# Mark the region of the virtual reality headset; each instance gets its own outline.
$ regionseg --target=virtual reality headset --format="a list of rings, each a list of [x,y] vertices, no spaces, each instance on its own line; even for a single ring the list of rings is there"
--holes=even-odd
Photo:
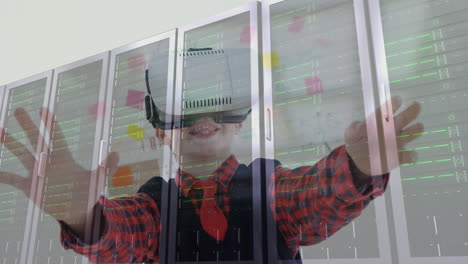
[[[177,105],[166,100],[174,96],[167,96],[167,66],[168,59],[161,56],[156,56],[151,59],[145,74],[147,91],[145,99],[146,118],[153,126],[162,129],[169,129],[189,127],[201,118],[210,117],[217,123],[239,123],[245,121],[251,111],[251,66],[249,49],[232,49],[216,50],[209,48],[189,49],[178,54],[182,67],[182,93],[181,104]],[[181,107],[181,115],[175,115],[175,107]]]

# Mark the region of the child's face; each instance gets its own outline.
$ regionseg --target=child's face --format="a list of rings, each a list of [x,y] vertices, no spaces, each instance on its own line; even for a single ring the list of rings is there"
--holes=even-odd
[[[231,146],[235,135],[239,135],[242,123],[217,123],[210,117],[197,119],[192,126],[180,129],[173,129],[173,136],[179,141],[181,154],[186,158],[195,157],[193,158],[210,157],[224,157],[231,154]],[[169,131],[162,131],[166,135],[161,135],[160,130],[157,129],[157,135],[160,139],[164,139],[164,144],[170,144],[170,139],[166,138],[170,135]]]

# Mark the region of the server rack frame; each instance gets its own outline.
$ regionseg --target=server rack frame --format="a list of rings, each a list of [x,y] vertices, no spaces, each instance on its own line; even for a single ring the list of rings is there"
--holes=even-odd
[[[406,217],[401,174],[399,167],[392,171],[392,176],[390,180],[392,194],[391,198],[393,213],[393,221],[398,228],[395,228],[396,246],[399,263],[429,264],[434,263],[460,264],[467,262],[468,257],[464,256],[438,257],[411,257]],[[377,75],[376,77],[378,83],[381,105],[391,97],[390,84],[384,39],[383,25],[382,21],[380,0],[376,1],[367,0],[366,2],[369,16],[371,33],[372,37],[373,53]],[[398,152],[395,134],[394,123],[392,112],[392,106],[389,104],[387,116],[391,117],[388,122],[384,122],[384,132],[391,140],[385,140],[385,148],[386,162],[389,164],[395,164],[398,160]]]
[[[255,34],[251,34],[250,45],[251,54],[250,58],[251,68],[251,95],[252,109],[251,113],[252,125],[252,160],[261,157],[260,132],[261,134],[260,119],[260,106],[259,102],[261,91],[261,71],[260,60],[261,48],[260,44],[261,28],[261,3],[256,1],[242,6],[196,22],[178,28],[178,53],[176,67],[176,85],[174,99],[174,115],[181,115],[182,111],[183,75],[183,56],[181,56],[184,51],[184,36],[185,32],[241,14],[249,12],[251,32],[255,32]],[[261,186],[261,179],[255,176],[252,183],[253,209],[253,227],[255,231],[253,235],[254,245],[253,253],[255,258],[251,261],[222,261],[226,264],[235,263],[262,263],[264,258],[263,254],[261,194],[255,191],[257,186],[258,190]],[[177,226],[172,225],[169,227],[168,250],[168,263],[184,263],[188,264],[195,263],[214,263],[212,262],[176,262],[175,250]],[[173,134],[172,140],[173,154],[178,161],[178,151],[173,151],[180,148],[180,142],[176,139],[177,135]],[[177,223],[177,214],[171,211],[169,223]],[[177,200],[171,199],[170,208],[177,208]],[[255,165],[252,170],[260,175],[261,170],[260,166]],[[178,164],[176,162],[172,164],[172,171],[176,171]],[[173,194],[171,190],[171,198]]]
[[[169,61],[168,68],[167,91],[167,100],[172,103],[166,105],[167,108],[173,108],[173,96],[175,84],[175,53],[177,42],[177,29],[171,30],[143,40],[136,42],[111,50],[109,69],[109,78],[105,106],[105,113],[103,134],[100,142],[99,159],[100,162],[110,151],[110,130],[113,94],[113,89],[115,74],[115,68],[116,58],[119,54],[164,40],[169,39]],[[160,233],[160,240],[159,257],[161,263],[166,263],[167,247],[168,207],[168,202],[163,202],[160,211],[161,226],[163,227]],[[171,166],[172,156],[169,148],[164,148],[163,157],[163,175],[160,176],[165,180],[168,181],[171,174]],[[167,201],[169,193],[168,185],[162,185],[166,187],[162,191],[162,201]],[[99,184],[104,187],[105,176],[105,172],[103,175],[99,175]]]
[[[38,170],[42,156],[41,153],[44,143],[45,137],[40,136],[45,134],[46,127],[44,122],[41,122],[39,128],[39,133],[35,156],[36,160],[32,177],[31,192],[30,196],[35,198],[33,202],[30,198],[28,204],[27,217],[25,225],[25,230],[21,252],[20,261],[19,263],[27,263],[27,256],[31,253],[34,246],[32,242],[34,236],[33,232],[37,226],[37,221],[34,221],[39,213],[34,201],[39,202],[40,200],[40,189],[38,187],[43,185],[43,178],[38,176]],[[0,122],[1,126],[4,127],[5,123],[5,117],[8,110],[8,96],[11,90],[17,87],[42,79],[46,78],[45,94],[42,107],[44,108],[48,107],[53,75],[53,69],[9,84],[4,87],[1,92],[2,98],[2,108]],[[46,120],[46,114],[45,112],[41,114],[41,120]],[[6,130],[9,128],[4,128]]]
[[[370,22],[366,19],[369,11],[366,9],[365,0],[352,0],[354,4],[354,9],[356,24],[357,39],[358,43],[363,96],[366,117],[376,114],[377,107],[381,105],[374,99],[381,94],[374,87],[375,72],[373,68],[374,60],[370,44],[371,36],[367,29]],[[353,259],[328,259],[326,263],[339,264],[356,263],[356,261],[365,264],[378,263],[387,264],[392,263],[387,219],[385,195],[374,200],[379,243],[379,258]],[[268,159],[274,159],[274,133],[273,129],[274,123],[273,106],[272,73],[271,68],[263,67],[264,95],[263,103],[264,107],[263,120],[265,120],[265,132],[262,139],[265,147],[265,157]],[[377,176],[381,169],[382,161],[385,157],[380,154],[382,146],[378,139],[381,137],[379,130],[375,129],[378,125],[378,121],[372,123],[367,119],[367,129],[369,145],[369,150],[371,158],[371,168]],[[264,55],[272,52],[271,46],[270,17],[270,7],[275,4],[287,1],[289,0],[272,0],[263,2],[262,13],[262,42]],[[276,224],[270,219],[274,219],[272,210],[267,210],[267,234],[275,234],[272,236],[268,236],[268,263],[294,263],[290,261],[282,261],[277,259],[276,247]],[[303,262],[308,264],[323,263],[324,260],[319,259],[317,260],[303,260]],[[265,199],[269,205],[275,203],[274,199],[268,195]],[[267,164],[266,171],[273,172],[272,164]],[[267,187],[272,184],[267,177]]]
[[[102,60],[102,68],[99,93],[99,100],[104,100],[106,86],[108,73],[108,65],[110,52],[108,51],[91,56],[54,69],[54,73],[53,77],[51,90],[49,96],[49,102],[48,107],[49,111],[53,116],[55,107],[55,103],[58,81],[58,76],[63,72],[88,64]],[[26,263],[33,263],[35,245],[37,230],[37,225],[39,218],[39,209],[37,209],[32,222],[36,224],[32,229],[30,241],[31,241],[27,258]],[[99,165],[98,160],[100,137],[102,129],[102,122],[96,121],[96,125],[92,164],[92,168],[98,168]],[[41,163],[48,160],[47,145],[43,143],[43,147],[41,150],[39,167],[43,172],[47,165]],[[98,194],[92,193],[91,191],[96,189],[97,185],[96,181],[90,185],[90,193],[88,203],[88,208],[94,207],[94,202]],[[39,185],[37,194],[36,195],[37,199],[41,199],[45,185]],[[53,118],[48,117],[46,127],[52,126]],[[104,110],[102,106],[98,106],[98,116],[102,115]],[[48,138],[44,138],[47,144],[51,143],[50,134]],[[87,259],[83,257],[82,263],[88,263]],[[85,236],[92,236],[91,230]],[[95,180],[98,177],[94,177]]]

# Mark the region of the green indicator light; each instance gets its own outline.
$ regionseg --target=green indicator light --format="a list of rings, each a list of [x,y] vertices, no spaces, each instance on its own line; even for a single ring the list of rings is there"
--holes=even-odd
[[[406,78],[406,80],[409,80],[421,78],[421,76],[417,75],[419,76],[414,76]]]
[[[287,92],[285,91],[281,92],[274,93],[276,94],[274,95],[284,94]]]
[[[430,33],[422,35],[415,37],[418,38],[427,37],[433,35]]]
[[[437,130],[435,131],[430,132],[433,133],[438,133],[443,132],[447,132],[447,130]]]
[[[14,194],[17,192],[6,192],[4,193],[0,193],[0,195],[6,195],[10,194]]]
[[[50,214],[50,216],[63,215],[66,213],[53,213],[55,214]]]
[[[430,133],[428,132],[421,132],[423,133],[418,133],[412,135],[414,136],[421,135],[425,135]]]
[[[435,148],[442,147],[446,147],[450,145],[448,144],[444,144],[446,145],[440,145],[432,146]]]
[[[425,77],[439,74],[437,72],[433,72],[433,73],[424,74],[421,76]]]
[[[311,148],[313,149],[305,149],[304,152],[307,151],[313,151],[317,149],[315,148]]]
[[[389,82],[391,83],[395,83],[403,81],[401,79],[400,80],[396,80]]]
[[[443,162],[452,161],[452,159],[444,159],[440,160],[436,160],[435,162]]]
[[[431,46],[427,46],[422,48],[419,48],[420,51],[429,49],[433,48],[432,44]]]
[[[415,164],[413,163],[408,163],[404,164],[399,165],[401,166],[409,166]]]
[[[410,64],[404,65],[404,67],[409,67],[414,66],[420,64],[418,63],[414,63]]]
[[[425,177],[421,177],[420,179],[431,179],[436,177],[434,176],[429,176]]]
[[[423,162],[418,162],[416,163],[417,165],[422,164],[428,164],[434,162],[432,161],[427,161]]]
[[[394,70],[402,68],[399,66],[398,67],[394,67],[389,69],[390,70]]]
[[[277,153],[278,157],[280,155],[286,155],[289,153],[287,152],[283,152],[281,153]]]
[[[409,178],[405,179],[402,179],[402,181],[408,181],[415,180],[418,178]]]
[[[130,106],[123,106],[125,107],[120,107],[114,109],[117,111],[119,111],[130,108]]]
[[[114,118],[117,120],[128,118],[133,116],[137,116],[140,114],[138,113],[134,113],[136,114],[132,114],[120,117]]]
[[[60,185],[56,185],[48,186],[48,189],[56,188],[68,186],[71,186],[73,184],[64,184]]]
[[[298,150],[294,151],[289,152],[291,153],[300,153],[304,151],[301,150]]]
[[[403,149],[405,150],[401,150],[398,152],[403,152],[410,151],[413,149]]]
[[[47,207],[58,206],[65,205],[68,203],[59,203],[55,204],[46,205]]]
[[[453,174],[447,174],[443,175],[439,175],[438,177],[447,177],[456,176]]]
[[[121,189],[125,188],[132,187],[135,185],[128,185],[126,186],[114,187],[110,187],[107,189]]]
[[[49,195],[46,197],[53,197],[64,196],[68,195],[68,193],[64,193],[64,194]]]
[[[296,12],[306,9],[306,7],[302,7],[304,8],[298,8],[300,9],[293,10],[283,13],[278,14],[270,18],[274,19],[284,16],[291,14],[295,12]]]
[[[436,61],[433,59],[429,60],[419,62],[422,64]]]

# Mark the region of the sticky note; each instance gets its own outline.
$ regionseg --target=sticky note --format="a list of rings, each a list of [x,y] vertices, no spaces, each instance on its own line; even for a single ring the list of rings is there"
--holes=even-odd
[[[90,107],[88,109],[89,114],[95,118],[93,119],[98,119],[99,108],[102,107],[103,111],[102,112],[103,114],[105,107],[105,103],[101,101],[99,101]]]
[[[129,68],[132,72],[143,71],[146,69],[146,59],[144,54],[139,54],[132,56],[127,59],[127,63]]]
[[[130,124],[127,129],[126,135],[137,140],[138,141],[142,141],[144,137],[145,131],[145,130],[133,124]]]
[[[119,167],[116,172],[112,177],[112,183],[113,187],[121,187],[125,186],[132,185],[132,177],[131,168],[128,166],[122,166],[124,167]]]
[[[277,52],[273,52],[269,53],[263,54],[263,61],[264,67],[268,69],[280,66],[280,61],[279,56]]]
[[[304,27],[304,22],[303,18],[302,18],[298,16],[295,16],[294,15],[292,24],[290,24],[288,30],[293,33],[298,33],[302,31]]]
[[[248,25],[247,25],[243,27],[240,38],[240,42],[243,43],[250,43],[252,37],[256,32],[255,28]]]
[[[126,102],[126,106],[127,106],[141,110],[143,109],[144,104],[145,92],[141,91],[133,90],[134,89],[129,89],[127,93]]]
[[[320,76],[315,76],[311,77],[305,78],[304,82],[306,87],[307,93],[310,95],[314,95],[323,92],[322,82]]]

